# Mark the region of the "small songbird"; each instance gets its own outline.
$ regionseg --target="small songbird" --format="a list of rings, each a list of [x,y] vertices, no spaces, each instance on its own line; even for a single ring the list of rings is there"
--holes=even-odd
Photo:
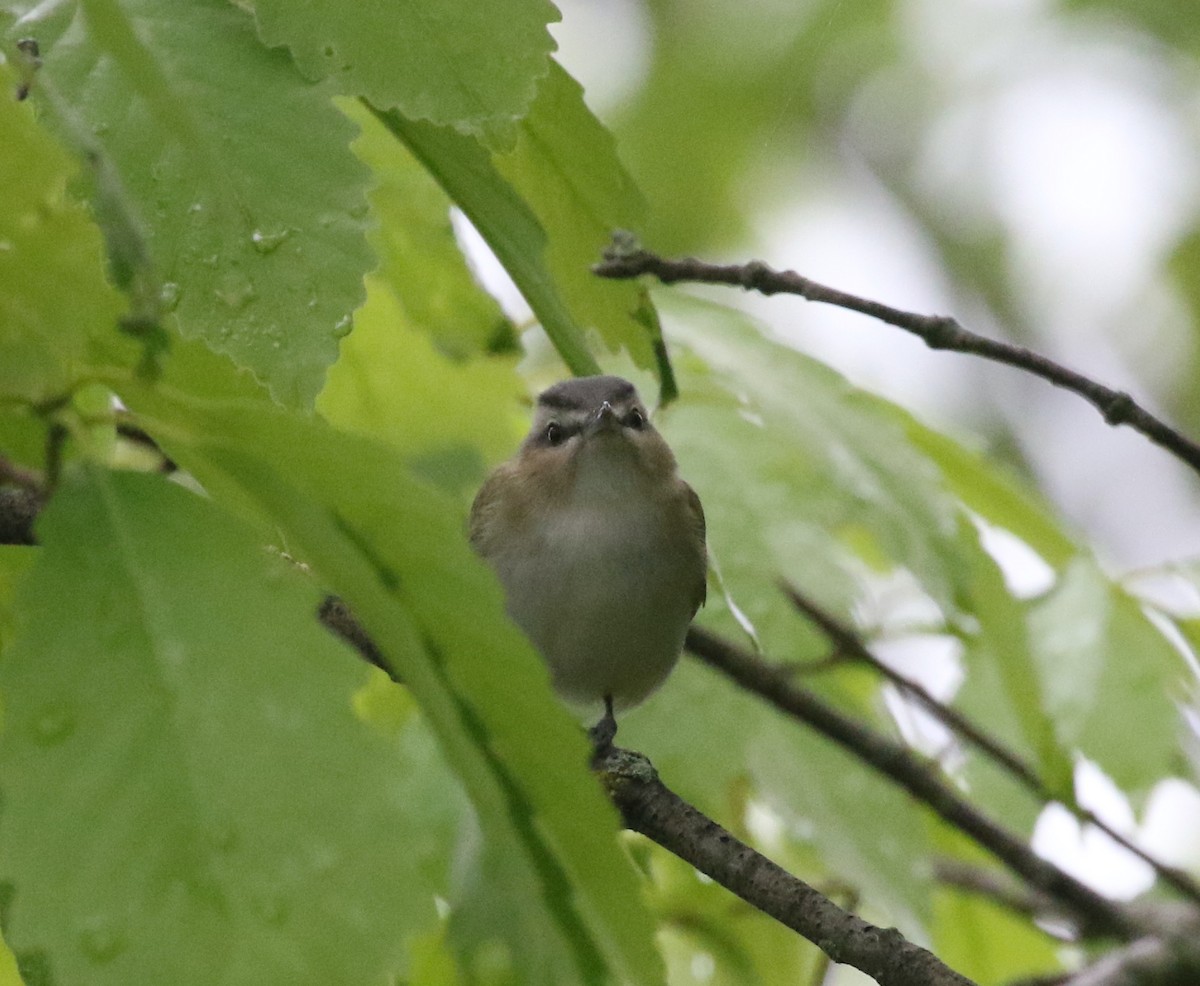
[[[562,381],[540,394],[532,427],[515,456],[492,471],[475,498],[470,517],[470,543],[496,571],[506,592],[508,614],[547,660],[555,689],[570,702],[604,702],[605,713],[591,733],[599,749],[608,747],[617,729],[613,712],[640,703],[665,680],[678,658],[689,623],[706,596],[705,518],[697,493],[677,475],[675,456],[650,419],[632,384],[616,376],[593,376]]]

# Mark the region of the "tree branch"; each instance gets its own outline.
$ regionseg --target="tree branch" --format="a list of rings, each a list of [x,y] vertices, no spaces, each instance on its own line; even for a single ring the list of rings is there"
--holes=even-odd
[[[40,493],[44,486],[43,478],[35,471],[15,463],[4,456],[0,454],[0,485],[12,485],[36,493]]]
[[[880,929],[845,911],[827,897],[750,848],[712,820],[669,790],[661,781],[649,760],[640,754],[610,746],[598,752],[592,764],[627,827],[650,838],[755,907],[807,938],[835,961],[848,964],[874,977],[883,986],[973,986],[971,981],[949,969],[932,954],[908,941],[896,929]],[[326,596],[318,609],[318,621],[352,646],[368,662],[391,674],[375,644],[344,602],[335,596]]]
[[[1200,446],[1140,406],[1129,394],[1106,387],[1027,348],[986,338],[964,328],[952,317],[924,315],[902,310],[823,285],[792,271],[777,271],[757,260],[741,265],[715,265],[692,258],[668,259],[639,248],[625,235],[616,235],[602,262],[592,268],[598,276],[615,279],[630,279],[647,273],[665,284],[693,282],[734,286],[766,295],[785,293],[865,314],[918,336],[931,348],[971,354],[1019,368],[1078,395],[1096,407],[1110,426],[1128,425],[1200,473]]]
[[[935,698],[924,687],[900,674],[877,658],[858,634],[785,581],[781,586],[792,604],[824,633],[838,653],[867,665],[911,697],[950,730],[982,751],[1042,802],[1060,801],[1029,765],[957,710]],[[1156,859],[1130,839],[1110,826],[1091,811],[1073,803],[1066,806],[1082,821],[1095,827],[1119,845],[1152,867],[1163,881],[1194,901],[1200,902],[1200,885],[1187,874]]]
[[[1195,937],[1191,939],[1166,939],[1148,935],[1106,954],[1085,969],[1064,979],[1063,986],[1194,986],[1200,979],[1200,948]]]
[[[34,522],[44,503],[45,495],[45,479],[36,472],[0,455],[0,545],[35,545],[36,541],[33,528]]]
[[[40,492],[22,486],[10,485],[0,485],[0,545],[35,545],[36,541],[34,530],[34,522],[42,506],[42,497]]]
[[[1126,911],[1032,851],[1025,842],[965,800],[936,774],[929,764],[904,745],[879,734],[828,705],[810,691],[795,684],[786,670],[772,665],[694,624],[687,634],[686,649],[745,689],[766,699],[777,708],[817,730],[935,811],[939,816],[975,840],[1031,886],[1051,896],[1082,924],[1126,940],[1137,937],[1142,930]]]
[[[897,930],[878,928],[847,912],[818,891],[752,849],[664,786],[650,763],[643,755],[613,748],[595,765],[627,827],[650,838],[752,905],[808,939],[834,961],[854,966],[884,986],[968,986],[972,982],[944,965],[933,954],[905,939]]]

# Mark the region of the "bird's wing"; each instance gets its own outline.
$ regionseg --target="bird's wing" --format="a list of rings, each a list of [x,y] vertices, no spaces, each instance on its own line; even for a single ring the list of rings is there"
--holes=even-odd
[[[509,474],[501,467],[491,472],[475,496],[471,508],[469,518],[468,536],[470,544],[477,553],[485,558],[489,556],[491,524],[492,517],[498,507]]]
[[[685,501],[690,517],[692,529],[696,536],[696,543],[700,546],[697,582],[694,597],[697,609],[706,602],[707,592],[707,566],[706,521],[702,504],[699,497],[691,486],[683,482]]]

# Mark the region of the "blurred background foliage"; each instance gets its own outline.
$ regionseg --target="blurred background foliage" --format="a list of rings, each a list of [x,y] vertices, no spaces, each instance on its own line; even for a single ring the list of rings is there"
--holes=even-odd
[[[937,352],[868,319],[790,299],[600,282],[586,270],[619,226],[661,253],[768,262],[903,308],[956,315],[975,330],[1031,346],[1142,400],[1187,432],[1200,434],[1196,355],[1200,316],[1198,17],[1186,4],[1028,0],[754,0],[562,0],[558,66],[547,61],[555,10],[535,0],[368,8],[160,0],[4,4],[5,90],[30,85],[30,105],[0,105],[0,455],[20,467],[63,475],[33,547],[0,550],[0,883],[0,919],[27,983],[482,982],[854,983],[857,977],[645,840],[622,834],[584,769],[585,744],[460,536],[471,494],[525,431],[530,393],[572,369],[624,372],[649,396],[668,391],[654,345],[663,333],[680,395],[656,416],[706,507],[714,569],[703,623],[798,668],[805,685],[933,758],[981,806],[1104,893],[1160,896],[1148,867],[1080,826],[1066,807],[1081,801],[1167,861],[1200,873],[1196,682],[1200,507],[1194,475],[1136,435],[1110,429],[1078,399],[1008,369]],[[666,688],[622,722],[621,741],[650,755],[671,787],[739,835],[877,924],[894,925],[982,984],[1061,968],[1074,954],[1031,922],[936,882],[935,859],[989,862],[958,833],[839,750],[685,658]],[[782,577],[857,628],[885,661],[968,713],[1030,763],[1058,802],[1045,807],[860,666],[803,673],[829,646],[777,590]],[[309,617],[326,590],[348,598],[407,684],[402,689],[359,665]],[[152,476],[158,461],[117,436],[111,396],[187,473]],[[15,42],[37,37],[40,67]],[[0,949],[0,985],[17,975]]]
[[[1196,143],[1194,11],[1176,5],[985,0],[947,6],[922,0],[857,3],[815,1],[792,4],[755,3],[734,11],[715,3],[583,3],[565,6],[561,53],[619,139],[622,156],[653,207],[645,240],[660,251],[732,260],[752,256],[911,310],[953,312],[980,330],[1029,344],[1148,400],[1186,431],[1196,432]],[[1117,564],[1136,566],[1197,549],[1195,493],[1186,474],[1135,439],[1082,425],[1089,412],[1069,398],[1011,374],[930,353],[884,328],[791,301],[749,299],[744,303],[783,335],[871,388],[914,408],[941,427],[985,436],[990,447],[1053,494],[1069,522],[1087,530]],[[601,21],[612,44],[595,42]]]

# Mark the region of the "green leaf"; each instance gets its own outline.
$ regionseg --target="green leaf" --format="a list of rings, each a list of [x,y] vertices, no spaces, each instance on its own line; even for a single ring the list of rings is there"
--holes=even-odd
[[[830,120],[855,120],[849,109],[883,74],[911,98],[896,101],[905,111],[922,92],[923,75],[912,81],[899,71],[897,52],[909,53],[904,30],[897,27],[893,0],[815,0],[801,4],[693,4],[684,18],[672,4],[646,4],[636,30],[650,41],[645,74],[623,102],[614,128],[631,169],[655,209],[646,242],[665,254],[729,249],[762,234],[761,218],[796,200],[816,201],[838,179],[837,137],[828,130]],[[910,124],[910,117],[891,114],[878,127],[890,133],[895,122]],[[885,145],[894,149],[907,135],[907,131]],[[863,139],[861,149],[875,148],[875,141]]]
[[[923,936],[932,916],[930,909],[931,872],[919,862],[929,855],[924,820],[907,793],[866,768],[850,754],[796,723],[777,715],[760,729],[749,764],[764,800],[798,830],[809,832],[827,868],[841,880],[860,891],[873,907],[885,907],[889,921],[898,925],[910,936]]]
[[[1043,681],[1032,645],[1026,608],[1010,595],[998,565],[982,548],[977,532],[964,520],[962,529],[963,554],[971,560],[970,579],[965,590],[964,606],[978,622],[978,633],[967,641],[966,656],[968,675],[956,703],[979,722],[986,723],[990,734],[1027,760],[1047,787],[1067,799],[1073,790],[1073,767],[1069,744],[1063,746],[1044,696]]]
[[[1058,943],[1027,919],[983,896],[943,885],[936,889],[933,902],[934,915],[933,938],[935,952],[949,967],[979,983],[1004,983],[1039,974],[1043,975],[1061,968]],[[940,823],[935,836],[940,855],[979,867],[985,872],[992,872],[1002,882],[1010,876],[1005,872],[993,870],[994,861],[981,850],[968,842],[962,834]]]
[[[13,463],[24,468],[39,470],[44,468],[47,439],[47,422],[34,408],[19,405],[7,405],[0,403],[0,454]]]
[[[1124,791],[1143,794],[1156,779],[1174,772],[1178,754],[1180,725],[1173,696],[1186,676],[1182,659],[1133,598],[1107,580],[1090,561],[1080,559],[1068,569],[1056,590],[1033,610],[1030,619],[1030,632],[1047,714],[1052,718],[1060,743],[1095,760]],[[1116,722],[1137,723],[1136,730],[1113,729]]]
[[[69,18],[43,4],[20,19],[19,34],[39,38],[45,63],[35,87],[64,138],[101,155],[116,173],[135,215],[141,215],[150,258],[162,281],[163,303],[185,336],[200,338],[267,382],[276,398],[296,406],[310,405],[362,295],[361,277],[372,263],[365,239],[367,171],[347,149],[354,129],[329,103],[330,88],[302,82],[285,52],[261,47],[248,14],[221,0],[196,0],[182,5],[163,0],[89,0]]]
[[[24,986],[17,964],[16,959],[1,936],[0,938],[0,986]]]
[[[13,623],[13,603],[17,588],[27,574],[38,554],[33,547],[6,545],[0,545],[0,650],[8,643]],[[0,714],[0,729],[4,717]]]
[[[463,490],[480,485],[485,464],[492,464],[510,453],[520,436],[522,422],[511,416],[483,409],[516,408],[525,391],[511,360],[479,358],[457,363],[438,352],[429,336],[410,324],[398,298],[376,279],[368,278],[368,303],[357,313],[355,332],[343,342],[341,356],[331,371],[316,405],[326,419],[337,426],[387,441],[401,451],[415,468],[445,488]]]
[[[0,151],[0,282],[5,286],[0,293],[0,397],[37,403],[65,396],[90,366],[104,362],[94,343],[103,336],[116,336],[116,323],[122,309],[120,297],[105,280],[101,236],[85,210],[66,195],[66,184],[78,170],[77,164],[35,123],[29,108],[8,97],[16,81],[9,68],[0,63],[0,130],[5,136]]]
[[[923,426],[911,415],[892,405],[888,405],[902,421],[909,441],[932,460],[940,470],[948,488],[971,510],[995,525],[1016,535],[1055,569],[1061,569],[1079,553],[1078,547],[1042,502],[1030,491],[1023,488],[980,453],[967,449],[952,439]]]
[[[500,174],[486,149],[473,139],[450,129],[408,119],[395,111],[376,114],[381,123],[411,151],[473,223],[517,285],[568,368],[576,375],[597,374],[601,369],[589,349],[582,330],[566,302],[546,258],[548,238],[534,211],[518,191]]]
[[[819,960],[824,958],[817,947],[773,919],[740,900],[732,899],[726,889],[699,874],[691,865],[649,842],[639,847],[646,857],[644,867],[650,871],[650,902],[661,923],[660,940],[668,962],[669,980],[674,986],[741,986],[750,982],[764,986],[793,986],[798,983],[813,983]],[[711,967],[696,962],[702,955],[711,959]]]
[[[1200,11],[1191,5],[1180,5],[1167,0],[1142,0],[1136,4],[1119,0],[1069,0],[1064,6],[1067,13],[1074,11],[1085,18],[1088,28],[1097,23],[1095,12],[1101,11],[1107,14],[1114,26],[1123,28],[1131,23],[1169,45],[1194,52],[1200,49]],[[1071,22],[1065,20],[1064,27]]]
[[[871,569],[907,568],[947,615],[954,613],[956,585],[964,578],[957,543],[958,509],[936,469],[875,404],[828,367],[768,338],[756,324],[727,308],[660,296],[672,346],[681,351],[680,376],[686,397],[664,415],[662,426],[712,516],[708,532],[727,581],[734,585],[755,579],[789,620],[775,629],[777,642],[792,642],[798,621],[772,585],[777,577],[788,578],[837,610],[852,604],[856,579]]]
[[[945,964],[973,981],[983,983],[1002,983],[1059,969],[1056,943],[1025,919],[998,904],[977,896],[970,896],[942,888],[936,891],[933,902],[936,931],[934,951]]]
[[[1165,271],[1173,291],[1186,310],[1188,336],[1184,345],[1177,345],[1170,358],[1175,370],[1167,384],[1169,401],[1167,419],[1186,435],[1194,435],[1200,432],[1200,409],[1196,405],[1194,384],[1200,359],[1200,230],[1194,227],[1177,243],[1166,265]],[[1195,38],[1200,43],[1200,16],[1195,16]]]
[[[657,370],[654,344],[662,338],[652,336],[658,325],[638,317],[643,306],[653,311],[645,290],[638,282],[602,279],[590,273],[616,229],[640,229],[646,213],[645,202],[617,156],[614,138],[585,106],[581,87],[554,61],[532,108],[519,127],[519,137],[514,150],[495,156],[496,170],[528,204],[547,233],[545,261],[578,325],[597,332],[610,350],[625,349],[639,368]]]
[[[291,563],[266,553],[251,529],[161,477],[87,470],[66,482],[40,520],[43,547],[19,597],[19,632],[0,663],[7,722],[0,743],[5,809],[0,825],[0,876],[16,885],[7,937],[18,953],[37,948],[47,956],[58,986],[167,981],[177,985],[380,982],[402,971],[405,938],[435,923],[434,894],[445,894],[451,861],[447,850],[464,802],[419,729],[396,744],[355,719],[350,696],[365,678],[363,668],[314,620],[317,590]]]
[[[231,496],[250,502],[286,537],[289,550],[299,555],[348,603],[412,692],[476,808],[489,859],[501,861],[508,899],[523,902],[499,915],[505,942],[525,981],[594,982],[607,976],[645,983],[661,978],[648,920],[638,903],[636,880],[615,845],[616,817],[586,770],[587,746],[580,731],[552,696],[545,668],[503,613],[499,584],[465,544],[460,511],[410,477],[402,462],[385,447],[285,414],[235,403],[192,401],[130,386],[122,395],[155,434],[170,435],[172,450],[219,500]]]
[[[253,7],[263,41],[270,46],[287,45],[305,75],[314,79],[331,77],[342,94],[365,97],[376,107],[496,140],[511,141],[513,122],[524,114],[544,73],[553,42],[545,25],[558,19],[557,10],[546,0],[493,0],[487,3],[458,0],[407,0],[347,5],[326,0],[298,5],[277,0],[257,0]]]
[[[612,137],[586,108],[579,85],[554,62],[528,115],[520,124],[517,145],[507,153],[492,155],[469,138],[391,113],[377,114],[385,126],[413,152],[475,225],[522,292],[565,363],[576,374],[598,373],[600,368],[587,347],[585,332],[595,331],[610,350],[625,349],[638,366],[658,372],[666,399],[676,392],[658,321],[645,290],[638,283],[603,280],[590,273],[615,229],[640,226],[645,209],[641,196],[618,160]]]
[[[451,223],[451,203],[446,194],[407,149],[359,102],[340,99],[338,104],[362,131],[351,147],[363,162],[371,167],[375,181],[369,198],[378,224],[371,232],[370,240],[381,260],[377,276],[387,284],[411,325],[431,335],[439,349],[452,358],[465,359],[486,352],[517,350],[515,331],[494,298],[485,292],[468,268]]]

